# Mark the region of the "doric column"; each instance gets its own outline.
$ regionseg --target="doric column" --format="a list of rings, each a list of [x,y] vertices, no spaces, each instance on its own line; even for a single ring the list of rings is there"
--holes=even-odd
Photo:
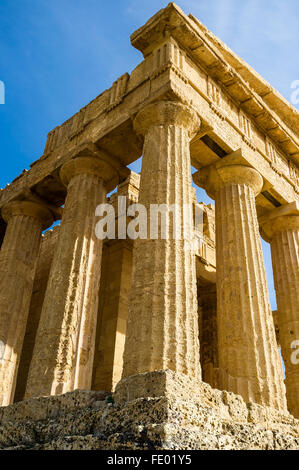
[[[171,219],[163,239],[160,220],[158,237],[150,239],[150,204],[163,204],[167,208],[176,203],[177,226],[193,228],[190,155],[189,144],[192,136],[200,124],[197,114],[187,106],[173,102],[158,102],[148,106],[137,115],[134,123],[137,133],[144,136],[143,155],[139,201],[147,210],[148,220],[148,233],[146,239],[137,239],[134,243],[132,284],[124,358],[123,378],[136,374],[157,370],[168,369],[195,377],[200,376],[197,308],[195,257],[191,249],[189,240],[182,236],[175,239]],[[185,203],[191,211],[185,211],[185,218],[182,210]]]
[[[78,388],[89,389],[91,384],[95,337],[102,250],[102,241],[97,238],[95,232],[96,219],[95,214],[96,208],[100,203],[104,203],[106,194],[105,181],[111,179],[116,171],[100,158],[80,156],[66,163],[61,170],[61,179],[67,187],[67,194],[59,236],[53,260],[36,338],[36,342],[30,367],[25,397],[61,394]]]
[[[16,379],[28,315],[37,259],[40,243],[42,230],[52,224],[53,217],[50,211],[43,205],[27,201],[13,201],[5,206],[2,210],[2,216],[7,223],[7,227],[0,255],[0,406],[8,405],[13,401]]]
[[[285,205],[274,210],[269,214],[261,219],[262,234],[266,240],[270,242],[271,248],[274,279],[277,300],[279,336],[282,354],[285,366],[287,399],[289,411],[297,418],[299,418],[299,374],[298,353],[295,358],[294,349],[298,349],[299,345],[299,202]]]
[[[270,304],[255,204],[255,196],[262,190],[263,180],[257,170],[239,163],[238,151],[212,165],[201,170],[194,176],[194,181],[205,188],[215,200],[216,210],[216,254],[217,276],[217,311],[219,358],[219,371],[218,384],[220,388],[242,395],[245,401],[251,401],[282,410],[286,409],[285,389],[283,381],[282,367],[276,342],[274,326]]]
[[[102,276],[103,281],[100,286],[98,318],[95,355],[94,360],[92,390],[99,390],[114,391],[116,385],[121,379],[123,367],[123,355],[126,335],[126,331],[131,285],[132,267],[133,240],[127,239],[107,240],[103,245]],[[127,208],[138,201],[140,181],[140,175],[131,171],[127,179],[117,187],[117,192],[110,196],[109,201],[115,209],[116,222],[118,226],[118,238],[125,237],[125,230],[131,218],[127,216]]]

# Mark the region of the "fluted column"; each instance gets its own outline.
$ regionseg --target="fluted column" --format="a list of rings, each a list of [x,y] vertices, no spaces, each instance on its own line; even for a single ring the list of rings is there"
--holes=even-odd
[[[262,189],[263,179],[256,170],[238,162],[233,154],[200,171],[194,176],[194,181],[205,187],[210,195],[215,198],[216,212],[217,307],[218,338],[219,350],[219,371],[218,384],[220,388],[242,395],[245,401],[251,401],[282,410],[286,410],[285,390],[281,363],[276,342],[274,326],[270,304],[255,204],[255,197]]]
[[[299,365],[294,355],[294,349],[298,349],[299,345],[299,203],[291,203],[274,210],[261,220],[262,230],[265,239],[271,243],[271,249],[273,270],[278,312],[278,319],[279,335],[282,354],[285,366],[287,403],[289,411],[297,418],[299,418]]]
[[[27,201],[14,201],[5,206],[2,210],[2,216],[7,223],[7,227],[0,255],[0,406],[8,405],[13,401],[16,379],[28,315],[37,259],[40,243],[42,230],[53,223],[52,214],[47,208],[39,204]]]
[[[83,156],[73,159],[62,167],[61,178],[67,187],[67,194],[59,236],[53,260],[36,338],[36,342],[30,367],[25,397],[61,394],[78,388],[90,389],[95,338],[102,251],[102,241],[97,238],[95,232],[96,219],[95,215],[96,207],[105,201],[106,190],[104,180],[111,178],[114,170],[103,161],[97,158]]]
[[[166,240],[161,235],[161,225],[157,239],[150,239],[150,204],[164,204],[168,207],[176,203],[178,225],[191,228],[192,224],[192,211],[188,212],[184,221],[182,211],[184,203],[192,208],[191,175],[189,142],[194,132],[199,126],[200,122],[195,112],[186,106],[173,102],[158,102],[147,107],[138,114],[134,123],[137,133],[144,136],[143,158],[140,187],[139,202],[145,206],[148,216],[148,232],[147,239],[137,239],[134,243],[132,284],[124,358],[123,377],[156,370],[169,369],[195,377],[200,376],[198,332],[195,258],[191,250],[190,241],[182,235],[180,239],[174,237],[172,223],[168,226]]]

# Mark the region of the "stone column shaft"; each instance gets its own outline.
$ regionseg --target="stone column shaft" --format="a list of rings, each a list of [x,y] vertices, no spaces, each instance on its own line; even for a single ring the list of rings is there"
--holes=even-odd
[[[296,209],[292,211],[296,204],[290,204],[274,210],[271,215],[267,217],[268,221],[262,225],[264,234],[267,234],[265,238],[270,241],[272,258],[274,280],[277,302],[279,334],[281,350],[285,366],[287,403],[289,411],[297,418],[299,418],[299,374],[298,353],[295,358],[294,349],[299,349],[299,208],[297,203]],[[280,216],[282,210],[286,210],[288,214]]]
[[[148,223],[148,239],[136,239],[134,243],[132,284],[124,358],[123,377],[156,370],[167,369],[197,377],[200,375],[198,333],[195,258],[191,250],[190,241],[183,238],[174,240],[171,222],[167,231],[168,239],[161,239],[161,233],[157,239],[150,239]],[[136,132],[145,135],[140,189],[139,202],[146,207],[149,221],[150,204],[176,204],[181,210],[184,204],[192,205],[190,156],[189,146],[190,135],[199,124],[198,116],[184,105],[171,102],[160,102],[149,106],[139,113],[135,121]],[[192,210],[184,222],[192,226]]]
[[[32,292],[27,323],[20,360],[15,392],[14,401],[16,402],[24,400],[25,392],[31,360],[35,343],[35,340],[38,327],[44,299],[49,277],[50,270],[60,227],[59,225],[47,231],[42,238],[38,256],[35,275]]]
[[[61,394],[77,388],[89,389],[91,384],[98,302],[98,296],[101,266],[102,242],[95,236],[95,212],[98,205],[105,202],[106,192],[103,179],[105,175],[106,165],[98,159],[90,157],[79,157],[66,164],[61,171],[62,180],[67,184],[67,194],[60,231],[48,283],[27,383],[26,397]]]
[[[24,201],[17,201],[9,204],[2,210],[2,214],[7,222],[7,227],[0,255],[0,406],[8,405],[13,401],[16,379],[22,346],[25,333],[34,279],[36,264],[40,244],[42,229],[48,224],[44,224],[47,218],[50,225],[53,221],[50,211],[35,203]]]
[[[262,190],[263,180],[256,170],[240,164],[230,164],[230,156],[225,159],[202,171],[201,179],[206,182],[208,190],[215,199],[216,211],[217,307],[218,338],[219,348],[219,373],[218,382],[220,388],[242,395],[245,401],[251,401],[286,411],[286,402],[281,363],[276,342],[274,325],[270,305],[254,196]]]

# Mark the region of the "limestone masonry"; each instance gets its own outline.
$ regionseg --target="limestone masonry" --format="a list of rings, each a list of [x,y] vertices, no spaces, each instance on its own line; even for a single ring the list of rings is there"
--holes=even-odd
[[[44,154],[0,193],[0,449],[299,449],[299,113],[257,73],[191,15],[187,16],[172,2],[131,35],[131,44],[143,53],[143,61],[129,74],[124,74],[94,100],[48,134]],[[178,222],[191,226],[196,245],[183,238],[121,238],[101,240],[96,236],[96,206],[108,202],[116,209],[116,220],[122,218],[118,211],[118,196],[125,196],[128,206],[139,203],[148,208],[153,204],[199,207],[204,217],[199,225],[190,213]],[[270,244],[278,312],[271,312],[260,235]],[[197,202],[191,179],[191,166],[195,168],[192,180],[213,198],[216,206]],[[141,175],[131,172],[127,166],[143,156]],[[286,368],[284,377],[279,348]],[[61,224],[50,228],[60,218]]]

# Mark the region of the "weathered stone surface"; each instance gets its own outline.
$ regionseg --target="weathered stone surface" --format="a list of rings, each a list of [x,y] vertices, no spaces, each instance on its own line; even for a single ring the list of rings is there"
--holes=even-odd
[[[278,319],[279,337],[282,354],[284,360],[286,375],[286,384],[288,408],[291,413],[297,418],[299,418],[299,365],[295,356],[294,351],[299,345],[299,318],[298,314],[299,310],[299,204],[293,203],[277,209],[273,211],[261,220],[262,232],[267,239],[270,240],[274,278],[278,309],[277,315]]]
[[[42,237],[38,258],[30,305],[26,329],[17,377],[16,389],[14,399],[15,403],[24,399],[25,392],[28,376],[29,369],[31,361],[42,308],[53,258],[58,237],[60,226],[58,225],[52,229],[45,232]]]
[[[298,449],[298,423],[286,410],[285,389],[267,288],[258,229],[259,224],[266,239],[270,241],[278,305],[278,333],[286,368],[286,383],[289,410],[298,417],[298,363],[290,361],[290,341],[298,342],[298,283],[299,113],[252,69],[191,15],[187,16],[172,2],[132,35],[132,44],[143,53],[144,59],[130,74],[124,73],[113,85],[72,117],[49,133],[44,154],[0,193],[0,272],[0,405],[13,401],[17,368],[26,329],[15,401],[26,397],[52,395],[28,400],[0,409],[0,447],[19,449],[284,449]],[[110,197],[118,221],[122,217],[117,208],[117,195],[124,195],[129,202],[141,202],[148,211],[150,204],[198,206],[191,184],[191,165],[197,169],[195,179],[216,201],[216,228],[214,207],[201,204],[204,215],[202,223],[193,228],[191,211],[178,218],[185,228],[184,238],[174,240],[167,226],[168,240],[161,236],[162,225],[158,223],[158,236],[151,239],[117,240],[105,242],[105,259],[101,262],[102,242],[95,237],[95,208],[118,184],[118,193]],[[55,246],[45,236],[39,256],[35,282],[34,274],[41,231],[51,220],[60,218],[60,207],[64,204],[64,215]],[[143,159],[139,199],[139,176],[132,174],[126,167],[142,155]],[[199,338],[202,343],[203,379],[223,391],[213,389],[201,382]],[[60,395],[64,392],[92,388],[115,390],[113,397],[103,392],[78,391]],[[134,251],[132,284],[130,279],[132,246]],[[215,258],[215,229],[217,236],[217,265]],[[199,313],[197,309],[196,279],[199,293]],[[101,263],[105,279],[100,284]],[[131,220],[128,216],[123,218],[126,227]],[[217,310],[215,286],[217,276]]]
[[[130,299],[132,264],[133,240],[127,239],[124,233],[131,218],[127,216],[126,210],[130,205],[138,202],[140,181],[140,176],[132,171],[127,179],[117,187],[117,192],[111,195],[109,199],[115,210],[118,239],[114,240],[105,240],[103,247],[102,272],[101,276],[103,281],[100,286],[95,358],[94,357],[92,390],[103,389],[112,391],[121,378],[123,367],[123,354],[125,342],[127,319]],[[119,197],[125,198],[126,208],[121,208],[120,213],[118,205]],[[122,225],[124,229],[120,230]]]
[[[299,422],[290,415],[250,403],[246,405],[242,398],[231,393],[214,390],[208,385],[197,381],[197,395],[186,393],[185,379],[190,386],[196,383],[189,378],[171,371],[158,371],[148,374],[143,374],[143,383],[168,383],[168,394],[138,398],[131,397],[129,401],[109,403],[110,397],[103,392],[75,391],[62,396],[33,399],[4,408],[0,408],[0,448],[5,449],[62,450],[93,449],[256,449],[262,450],[287,449],[299,449]]]
[[[99,295],[99,305],[95,355],[93,367],[93,374],[92,389],[96,390],[101,389],[112,391],[121,378],[123,366],[123,354],[125,342],[131,283],[132,259],[132,255],[133,243],[129,240],[114,240],[104,244],[102,267],[102,280]]]
[[[0,255],[0,406],[10,404],[13,399],[18,369],[29,309],[39,248],[40,244],[42,229],[48,227],[53,222],[53,216],[46,206],[28,201],[16,201],[8,204],[2,210],[2,216],[7,223],[7,227]]]
[[[218,357],[218,352],[219,348],[218,341],[217,312],[217,305],[216,284],[206,284],[204,285],[198,285],[198,305],[200,352],[200,358],[202,369],[202,377],[203,381],[209,384],[213,387],[217,386],[216,379],[217,381]]]
[[[219,354],[218,388],[229,390],[242,395],[244,399],[282,410],[286,409],[285,389],[283,381],[282,369],[277,346],[273,319],[270,305],[255,204],[255,197],[263,188],[263,179],[255,169],[240,164],[240,158],[237,152],[195,174],[194,180],[207,188],[210,195],[214,197],[216,208],[217,303],[217,319]]]
[[[192,206],[190,160],[189,145],[190,139],[200,124],[196,114],[193,110],[179,103],[167,102],[160,102],[147,107],[136,117],[135,124],[137,132],[144,135],[144,146],[139,201],[147,209],[148,225],[147,239],[137,239],[134,244],[131,301],[129,310],[124,358],[123,378],[137,373],[168,368],[195,376],[200,376],[197,309],[195,259],[192,249],[193,220],[191,212],[183,219],[183,204]],[[180,240],[170,223],[168,228],[163,240],[160,218],[156,236],[149,234],[150,204],[166,204],[167,209],[175,203],[180,210],[180,214],[175,214],[179,221]],[[185,234],[182,229],[188,229]]]
[[[107,176],[107,165],[95,158],[80,157],[66,164],[62,171],[62,177],[68,188],[68,192],[56,250],[53,261],[40,320],[26,388],[26,397],[59,394],[79,387],[88,389],[91,385],[96,326],[102,250],[102,241],[97,238],[95,232],[95,211],[97,206],[105,201],[105,192],[104,181]]]

